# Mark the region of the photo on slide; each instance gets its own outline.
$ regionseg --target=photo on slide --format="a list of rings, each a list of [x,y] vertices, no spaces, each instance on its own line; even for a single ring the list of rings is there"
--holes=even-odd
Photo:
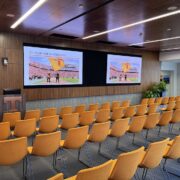
[[[24,46],[24,85],[27,86],[41,86],[46,85],[44,86],[63,85],[81,85],[83,80],[82,79],[82,69],[83,53],[79,51],[68,50],[56,49],[37,47]]]
[[[107,64],[106,83],[109,84],[137,84],[141,83],[141,75],[142,61],[142,57],[135,56],[131,56],[119,55],[108,54],[107,57]]]

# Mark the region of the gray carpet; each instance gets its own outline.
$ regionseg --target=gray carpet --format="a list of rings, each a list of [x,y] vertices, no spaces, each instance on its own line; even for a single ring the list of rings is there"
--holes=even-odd
[[[63,172],[65,177],[69,177],[74,175],[80,170],[86,168],[85,165],[78,161],[77,156],[78,155],[76,150],[68,150],[64,149],[59,151],[57,165],[59,172]],[[30,180],[45,180],[50,177],[56,174],[57,172],[53,170],[52,165],[52,157],[42,158],[31,156],[30,161],[31,161],[32,171],[31,175]],[[146,180],[179,180],[180,177],[174,175],[170,173],[173,173],[180,175],[180,162],[173,160],[168,160],[167,165],[167,172],[163,171],[162,166],[163,160],[160,166],[154,169],[148,170]],[[108,159],[98,153],[98,144],[87,142],[82,149],[81,160],[90,166],[95,166],[103,163],[107,161]],[[22,176],[22,161],[20,163],[10,167],[0,166],[0,180],[19,180],[23,179]],[[132,135],[128,133],[122,137],[120,143],[119,148],[123,150],[132,150],[137,148],[142,145],[147,146],[150,142],[145,141],[144,136],[145,132],[141,132],[143,133],[137,135],[135,139],[135,145],[131,145],[132,139]],[[115,149],[116,143],[116,138],[108,137],[106,141],[103,144],[101,153],[106,156],[110,158],[115,159],[123,151]],[[155,140],[162,139],[157,136],[157,128],[149,132],[149,140]],[[133,180],[140,180],[142,176],[142,169],[138,168]],[[170,136],[167,132],[168,132],[168,128],[163,128],[162,131],[161,136],[174,138],[175,134]],[[173,133],[180,134],[179,129],[180,125],[176,125]],[[62,130],[62,138],[65,139],[66,131]]]

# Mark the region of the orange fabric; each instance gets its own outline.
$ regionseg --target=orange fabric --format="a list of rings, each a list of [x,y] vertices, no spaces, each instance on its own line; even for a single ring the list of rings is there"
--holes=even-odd
[[[121,106],[122,107],[129,107],[130,105],[130,100],[124,100],[126,101],[122,101]]]
[[[160,113],[152,113],[154,114],[147,115],[147,119],[146,120],[143,128],[146,129],[151,129],[155,128],[157,124],[159,121],[160,117]]]
[[[110,109],[110,102],[106,102],[102,104],[101,105],[100,109]]]
[[[84,104],[80,105],[75,107],[75,111],[73,112],[81,114],[82,113],[86,110],[86,105]]]
[[[13,139],[9,140],[0,141],[0,165],[12,165],[17,163],[21,161],[27,154],[27,139],[26,137],[22,137],[22,138]]]
[[[118,101],[113,101],[111,107],[111,111],[113,111],[115,109],[120,108],[120,102]]]
[[[162,102],[163,97],[162,99],[162,97],[158,97],[157,99],[156,97],[155,104],[156,102],[159,106]]]
[[[79,113],[74,113],[70,114],[64,114],[62,120],[61,128],[68,129],[76,127],[79,123]]]
[[[55,108],[46,108],[48,109],[44,109],[42,112],[42,117],[52,116],[57,115],[57,109]]]
[[[180,109],[180,100],[178,101],[176,101],[175,109]]]
[[[10,128],[10,123],[8,122],[3,122],[1,123],[0,124],[0,140],[4,140],[8,139],[11,133]]]
[[[154,104],[155,102],[155,98],[149,98],[148,105]]]
[[[81,114],[79,120],[79,124],[82,125],[88,125],[92,124],[95,120],[95,111],[86,111],[82,113]]]
[[[136,108],[136,116],[141,116],[146,114],[147,112],[147,104],[143,104],[145,105],[137,105]]]
[[[3,122],[10,122],[10,127],[15,127],[16,120],[17,121],[21,119],[21,113],[19,112],[14,112],[12,113],[4,113],[3,116]]]
[[[150,104],[148,110],[148,114],[156,113],[157,112],[158,104],[156,103],[152,104]]]
[[[71,106],[65,106],[61,108],[60,111],[60,115],[59,113],[60,117],[61,118],[62,118],[64,114],[71,114],[73,111],[73,107]]]
[[[109,120],[110,118],[110,109],[102,109],[97,112],[96,122],[105,122]]]
[[[162,103],[160,104],[164,105],[168,104],[169,100],[169,97],[165,97],[162,99]]]
[[[144,98],[141,100],[141,104],[148,104],[149,99],[148,98]]]
[[[124,117],[126,118],[130,117],[129,118],[133,117],[136,113],[136,106],[129,106],[131,107],[127,107],[126,111],[125,109]]]
[[[160,121],[158,123],[159,126],[164,126],[168,125],[172,118],[173,112],[174,111],[166,111],[164,112],[163,112],[160,118]]]
[[[24,119],[26,120],[27,119],[31,119],[35,118],[37,122],[38,120],[39,122],[40,116],[40,109],[38,109],[34,110],[26,111]]]
[[[99,108],[99,105],[97,104],[90,104],[89,107],[88,111],[89,109],[89,111],[93,111],[97,112]]]
[[[121,119],[124,115],[125,109],[124,107],[118,107],[120,108],[115,108],[112,113],[111,118],[111,120]]]

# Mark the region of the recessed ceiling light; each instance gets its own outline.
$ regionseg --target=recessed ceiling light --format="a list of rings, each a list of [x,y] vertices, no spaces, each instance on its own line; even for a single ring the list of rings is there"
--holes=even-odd
[[[5,15],[8,17],[11,17],[12,18],[16,16],[13,14],[9,14],[11,13]]]
[[[101,31],[97,30],[92,31],[95,33],[99,33]]]
[[[91,35],[83,37],[82,39],[87,39],[92,38],[94,37],[103,35],[109,33],[124,29],[136,26],[141,24],[145,24],[145,23],[154,21],[160,19],[168,17],[173,15],[180,14],[180,10],[176,10],[178,11],[175,11],[163,14],[158,16],[152,17],[147,19],[132,23],[127,25],[112,29],[98,33]]]
[[[13,24],[10,28],[14,29],[15,28],[20,24],[27,18],[35,11],[47,1],[48,0],[40,0],[35,4],[22,16]]]
[[[169,28],[168,27],[167,31],[171,31],[173,29]]]
[[[177,9],[179,7],[175,6],[171,6],[166,9],[169,11],[173,11]]]
[[[179,50],[180,48],[180,47],[176,47],[172,48],[163,49],[160,51],[168,51],[175,50]]]
[[[176,36],[176,37],[167,38],[155,40],[147,40],[143,42],[130,44],[130,46],[139,45],[141,45],[153,43],[164,41],[175,40],[176,39],[180,39],[180,36]]]

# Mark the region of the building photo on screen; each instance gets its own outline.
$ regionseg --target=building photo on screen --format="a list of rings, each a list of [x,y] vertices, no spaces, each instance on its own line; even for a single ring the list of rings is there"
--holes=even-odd
[[[109,84],[137,84],[141,83],[141,75],[142,61],[142,57],[136,56],[117,55],[112,54],[108,54],[107,57],[107,64],[106,83]]]
[[[82,79],[82,65],[83,53],[79,51],[69,50],[57,49],[40,47],[24,46],[24,86],[43,86],[64,85],[81,85],[83,80]]]

